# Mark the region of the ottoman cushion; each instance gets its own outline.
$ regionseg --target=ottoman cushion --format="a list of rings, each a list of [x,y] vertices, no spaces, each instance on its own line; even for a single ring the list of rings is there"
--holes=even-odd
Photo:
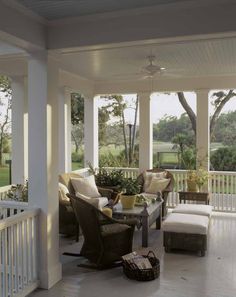
[[[172,212],[173,213],[177,213],[188,214],[199,215],[211,217],[212,211],[212,206],[208,205],[194,204],[179,204],[177,207],[176,206]]]
[[[204,234],[205,236],[208,232],[209,218],[206,216],[188,214],[172,213],[167,218],[164,222],[162,227],[163,231],[179,233],[200,234]]]

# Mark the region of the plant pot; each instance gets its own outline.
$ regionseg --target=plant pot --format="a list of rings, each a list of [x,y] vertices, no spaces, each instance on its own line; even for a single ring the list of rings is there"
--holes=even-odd
[[[191,180],[187,180],[187,190],[190,192],[197,192],[197,186],[196,182]]]
[[[134,208],[135,201],[136,199],[136,195],[127,195],[121,194],[120,197],[120,201],[122,205],[123,209],[130,209]]]

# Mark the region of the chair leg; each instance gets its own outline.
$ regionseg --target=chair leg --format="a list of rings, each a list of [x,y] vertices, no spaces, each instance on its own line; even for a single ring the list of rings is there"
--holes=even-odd
[[[79,242],[79,239],[80,227],[78,222],[76,225],[76,242]]]
[[[63,255],[75,257],[82,257],[84,256],[79,253],[76,253],[64,252]]]

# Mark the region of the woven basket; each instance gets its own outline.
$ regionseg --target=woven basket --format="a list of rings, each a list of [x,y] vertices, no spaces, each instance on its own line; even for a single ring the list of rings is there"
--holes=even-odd
[[[141,270],[136,267],[136,268],[131,267],[124,260],[122,263],[123,267],[123,271],[126,276],[131,279],[133,279],[139,281],[150,281],[155,279],[159,277],[160,273],[160,263],[159,259],[157,259],[155,255],[152,251],[148,251],[150,252],[145,256],[143,254],[143,257],[148,258],[152,266],[152,268],[150,269],[145,269]]]

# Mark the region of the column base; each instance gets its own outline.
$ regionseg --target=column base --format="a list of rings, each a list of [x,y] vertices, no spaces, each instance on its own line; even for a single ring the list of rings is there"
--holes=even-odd
[[[47,289],[47,290],[54,286],[56,283],[62,279],[62,265],[63,264],[59,263],[58,264],[52,267],[48,267],[50,268],[46,271],[47,270],[42,270],[39,272],[40,278],[40,283],[39,287],[43,289]]]

